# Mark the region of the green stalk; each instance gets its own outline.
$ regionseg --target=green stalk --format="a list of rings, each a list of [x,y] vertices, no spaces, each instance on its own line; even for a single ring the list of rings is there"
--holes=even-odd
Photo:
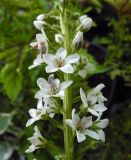
[[[64,142],[65,152],[66,160],[73,160],[73,134],[72,130],[65,122],[66,119],[70,119],[71,118],[72,106],[72,89],[71,87],[67,87],[69,88],[65,89],[64,98],[64,111],[63,118],[64,134]],[[64,46],[66,50],[68,55],[71,54],[71,40],[69,31],[67,21],[68,23],[67,18],[67,16],[66,9],[61,8],[60,22],[61,28],[64,38]],[[64,77],[65,81],[71,80],[71,75],[69,74],[64,74]]]

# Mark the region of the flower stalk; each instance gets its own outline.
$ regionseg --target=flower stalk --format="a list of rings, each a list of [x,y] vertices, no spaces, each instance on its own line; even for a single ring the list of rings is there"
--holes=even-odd
[[[72,106],[72,87],[67,87],[69,88],[65,89],[64,98],[64,113],[63,118],[64,134],[64,144],[65,150],[66,160],[73,160],[73,134],[72,130],[65,122],[65,120],[71,118]],[[67,21],[67,16],[66,9],[61,8],[60,22],[62,33],[64,36],[63,41],[64,39],[64,47],[65,47],[67,51],[67,55],[70,55],[71,53],[71,40],[69,31]],[[65,81],[67,81],[71,80],[71,75],[65,73],[64,76]]]

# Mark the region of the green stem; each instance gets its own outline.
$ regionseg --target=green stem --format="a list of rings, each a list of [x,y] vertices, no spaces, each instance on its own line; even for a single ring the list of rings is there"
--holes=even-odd
[[[64,140],[65,154],[66,160],[73,160],[73,135],[72,130],[65,122],[66,119],[70,119],[71,118],[72,106],[72,89],[71,87],[67,87],[69,88],[65,89],[64,98],[64,111],[63,118],[64,134]],[[67,55],[71,54],[71,40],[69,31],[67,22],[67,18],[66,9],[61,8],[60,22],[62,33],[64,36],[64,47],[66,48],[67,54]],[[65,81],[71,80],[71,75],[69,74],[64,74],[64,77]]]

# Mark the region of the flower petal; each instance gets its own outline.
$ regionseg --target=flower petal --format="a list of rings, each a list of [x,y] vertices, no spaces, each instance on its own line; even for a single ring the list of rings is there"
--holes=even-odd
[[[100,129],[101,130],[97,130],[98,135],[100,140],[103,142],[105,142],[105,135],[104,131]]]
[[[97,124],[96,122],[96,126],[103,129],[104,128],[106,128],[109,122],[109,120],[107,119],[104,119],[100,120]]]
[[[93,115],[98,117],[99,115],[96,111],[90,108],[87,110]]]
[[[30,46],[33,48],[37,46],[38,44],[38,42],[33,42],[29,44],[31,45]]]
[[[79,144],[80,143],[86,139],[86,136],[83,134],[79,132],[76,132],[77,136],[77,140]]]
[[[36,20],[38,21],[34,21],[34,26],[39,30],[40,30],[44,27],[42,26],[46,23],[44,21],[40,21]]]
[[[52,73],[58,71],[59,69],[53,66],[46,66],[46,72],[48,73]]]
[[[66,49],[64,48],[59,48],[56,53],[56,57],[59,57],[63,59],[64,61],[67,54]]]
[[[65,73],[73,73],[74,71],[73,67],[71,66],[73,65],[68,64],[64,66],[59,69]]]
[[[73,82],[74,81],[69,80],[71,81],[65,81],[60,84],[60,90],[63,90],[70,86]]]
[[[28,120],[26,124],[26,128],[27,127],[31,125],[36,121],[38,120],[34,118],[32,118]]]
[[[45,63],[50,66],[55,66],[55,56],[51,54],[45,54],[44,57]]]
[[[36,18],[38,21],[42,21],[44,19],[45,15],[46,14],[41,14],[36,17]]]
[[[70,63],[74,63],[78,62],[80,58],[78,54],[71,54],[73,55],[69,55],[66,59],[65,63],[67,64]]]
[[[67,124],[72,128],[75,130],[75,127],[72,120],[71,119],[67,119],[65,120],[66,124]]]
[[[99,104],[95,104],[92,108],[94,110],[98,112],[103,112],[107,110],[107,108],[103,105]]]
[[[91,126],[92,124],[92,116],[88,117],[84,117],[81,119],[82,125],[83,126],[85,127],[83,128],[87,128]]]
[[[46,79],[42,78],[38,78],[37,80],[37,84],[42,91],[42,89],[49,90],[50,89],[50,85]]]
[[[88,105],[86,95],[82,88],[80,88],[80,96],[83,103],[84,107],[88,107]]]
[[[95,131],[88,129],[86,129],[84,133],[84,134],[89,136],[97,140],[99,140],[99,136],[98,135]]]
[[[44,38],[43,34],[36,34],[36,39],[38,42],[42,42],[46,41],[45,36]]]
[[[102,83],[98,85],[91,91],[91,94],[97,94],[106,86]]]

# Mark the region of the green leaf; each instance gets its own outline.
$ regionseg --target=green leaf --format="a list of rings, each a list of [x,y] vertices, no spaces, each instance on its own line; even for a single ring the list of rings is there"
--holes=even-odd
[[[12,115],[10,114],[4,113],[0,113],[0,135],[4,133],[8,128],[11,123]]]
[[[13,152],[13,150],[11,146],[7,143],[3,142],[0,142],[0,160],[9,160],[9,159],[11,156]]]
[[[10,65],[7,65],[2,69],[0,77],[0,82],[3,83],[3,86],[6,93],[11,100],[15,100],[20,92],[20,91],[22,87],[22,82],[23,78],[22,73],[18,70],[14,69],[14,67],[11,63]]]

